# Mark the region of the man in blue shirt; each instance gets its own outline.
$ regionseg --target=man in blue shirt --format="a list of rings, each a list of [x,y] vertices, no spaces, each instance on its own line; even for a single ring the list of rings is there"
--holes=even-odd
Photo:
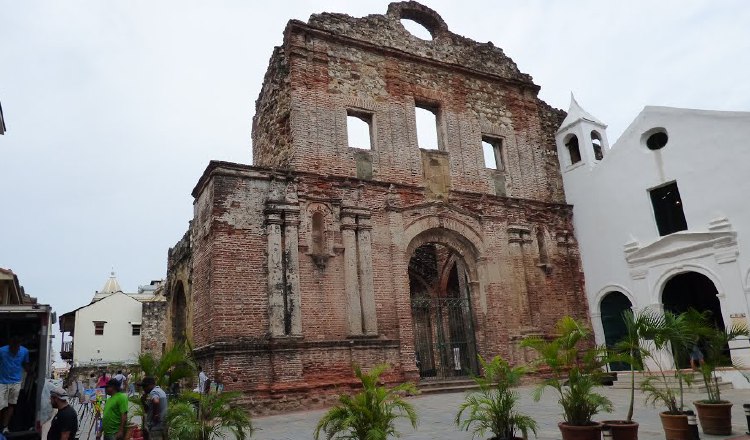
[[[20,345],[19,339],[15,336],[11,336],[8,344],[0,348],[0,418],[1,428],[3,433],[7,432],[10,421],[21,390],[21,384],[24,370],[28,371],[29,365],[29,353],[28,349]]]

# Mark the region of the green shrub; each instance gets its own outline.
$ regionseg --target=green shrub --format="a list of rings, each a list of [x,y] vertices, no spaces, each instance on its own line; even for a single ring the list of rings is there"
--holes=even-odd
[[[318,423],[314,435],[316,440],[320,438],[322,432],[327,440],[335,438],[340,439],[363,440],[384,440],[392,436],[397,437],[399,434],[395,427],[395,421],[399,418],[407,418],[414,429],[418,421],[416,413],[411,405],[402,398],[404,394],[417,394],[416,387],[410,383],[406,383],[393,387],[379,385],[380,377],[387,369],[388,365],[380,365],[365,373],[359,367],[355,367],[355,375],[362,383],[362,391],[354,395],[341,395],[338,404],[329,410]]]

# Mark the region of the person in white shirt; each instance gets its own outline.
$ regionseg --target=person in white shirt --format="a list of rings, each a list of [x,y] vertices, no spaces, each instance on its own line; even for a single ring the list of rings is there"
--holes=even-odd
[[[116,375],[112,378],[118,381],[120,386],[120,390],[123,390],[126,384],[127,379],[121,370],[118,370]]]
[[[128,388],[128,394],[130,395],[134,395],[135,393],[135,384],[133,381],[133,376],[132,372],[128,372],[127,376],[126,377],[126,381]]]
[[[202,371],[202,367],[199,366],[198,369],[199,373],[198,378],[198,392],[202,394],[207,392],[206,388],[206,384],[208,379],[207,375]]]

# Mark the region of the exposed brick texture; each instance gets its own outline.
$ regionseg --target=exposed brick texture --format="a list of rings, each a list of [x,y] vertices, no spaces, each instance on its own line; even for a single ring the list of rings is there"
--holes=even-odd
[[[167,330],[164,336],[165,344],[171,346],[176,342],[180,342],[191,339],[193,330],[194,309],[191,295],[192,269],[191,229],[189,228],[180,241],[173,247],[169,249],[168,256],[167,278],[164,289],[166,301],[162,318],[166,323]]]
[[[392,364],[387,380],[419,380],[412,313],[409,262],[417,249],[426,244],[441,244],[432,264],[440,266],[457,262],[465,273],[473,332],[468,338],[485,358],[499,353],[516,363],[529,360],[515,343],[527,334],[550,334],[555,321],[567,313],[586,320],[585,296],[577,246],[572,235],[572,207],[565,205],[553,133],[564,115],[537,98],[539,88],[498,48],[452,34],[438,14],[415,2],[392,3],[386,14],[355,18],[339,14],[314,14],[308,22],[289,21],[282,46],[274,49],[253,120],[254,166],[212,161],[194,189],[195,212],[181,259],[171,249],[168,285],[184,279],[193,347],[206,372],[232,390],[245,391],[245,402],[258,413],[323,401],[354,383],[351,365]],[[437,107],[441,152],[420,150],[416,143],[414,103]],[[347,147],[346,110],[372,113],[373,149],[368,152]],[[505,171],[485,169],[481,143],[483,134],[502,139]],[[407,33],[398,19],[411,17],[433,31],[433,41],[423,41]],[[322,216],[322,230],[313,230],[312,217]]]
[[[161,355],[163,346],[167,341],[167,329],[170,328],[165,319],[167,313],[168,303],[164,301],[145,301],[142,306],[141,344],[141,352],[149,352],[158,356]]]

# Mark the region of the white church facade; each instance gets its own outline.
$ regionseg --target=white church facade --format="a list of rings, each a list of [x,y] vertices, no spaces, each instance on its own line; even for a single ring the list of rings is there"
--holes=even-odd
[[[141,351],[144,304],[155,301],[163,301],[163,297],[155,292],[161,283],[156,281],[147,286],[140,286],[137,293],[124,293],[113,271],[102,289],[95,293],[90,303],[60,316],[59,325],[62,333],[61,358],[75,367],[82,366],[121,364],[135,364]]]
[[[581,252],[591,319],[597,342],[601,344],[616,342],[623,331],[619,317],[623,309],[641,310],[647,307],[678,312],[692,308],[711,311],[718,325],[748,324],[750,285],[750,190],[750,113],[694,110],[662,107],[645,107],[611,148],[606,137],[606,125],[584,110],[572,98],[570,109],[556,136],[567,201],[574,206],[574,225]],[[747,341],[738,341],[732,347],[732,357],[750,366],[750,348]]]

